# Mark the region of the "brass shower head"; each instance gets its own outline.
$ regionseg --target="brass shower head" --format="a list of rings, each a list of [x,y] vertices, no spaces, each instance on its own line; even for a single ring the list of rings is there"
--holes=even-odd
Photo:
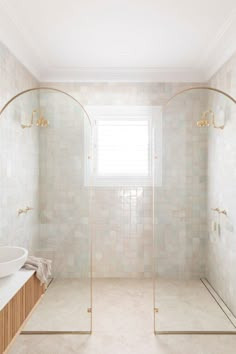
[[[36,126],[41,127],[48,127],[49,123],[50,122],[46,119],[41,115],[40,115],[36,122]],[[34,118],[34,117],[37,112],[37,110],[34,110],[32,113],[31,117],[31,121],[29,125],[21,124],[21,126],[23,129],[26,128],[31,128],[33,126]]]
[[[207,110],[209,111],[204,111],[202,114],[201,119],[197,121],[197,126],[200,127],[206,127],[213,126],[215,128],[220,129],[224,129],[224,125],[218,126],[216,126],[215,121],[215,116],[213,111],[211,110]],[[209,115],[211,117],[208,119]]]
[[[209,127],[210,125],[210,123],[208,119],[202,119],[198,121],[197,122],[197,126],[200,127]]]
[[[37,119],[36,124],[38,127],[48,127],[49,123],[49,121],[42,116],[41,116]]]

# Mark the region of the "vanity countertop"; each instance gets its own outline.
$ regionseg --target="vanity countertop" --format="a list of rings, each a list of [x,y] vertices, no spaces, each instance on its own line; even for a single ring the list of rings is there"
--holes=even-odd
[[[32,270],[20,269],[20,270],[12,275],[2,278],[0,278],[0,311],[4,308],[6,304],[7,304],[29,279],[34,273],[36,271]]]

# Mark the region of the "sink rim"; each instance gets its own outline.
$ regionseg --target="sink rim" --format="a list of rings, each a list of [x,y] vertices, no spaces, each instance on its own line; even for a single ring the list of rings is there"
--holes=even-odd
[[[23,247],[13,246],[0,246],[0,250],[3,249],[18,249],[23,251],[23,254],[17,257],[18,258],[13,258],[10,260],[1,262],[0,260],[0,265],[6,264],[21,260],[23,258],[27,257],[28,253],[28,250],[27,249]]]

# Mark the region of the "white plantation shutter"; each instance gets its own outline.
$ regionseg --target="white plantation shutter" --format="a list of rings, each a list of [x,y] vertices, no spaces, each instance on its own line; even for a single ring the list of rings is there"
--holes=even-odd
[[[93,137],[92,160],[86,158],[90,153],[85,139],[85,160],[84,177],[85,185],[91,184],[95,186],[107,187],[120,186],[150,186],[154,185],[158,186],[162,186],[162,118],[161,107],[155,106],[86,106],[85,108],[88,113],[92,123],[93,129]],[[153,175],[154,165],[155,167],[155,174]],[[85,161],[91,161],[91,164]]]
[[[150,156],[149,151],[150,151],[149,138],[150,134],[149,129],[149,123],[148,119],[144,120],[126,117],[127,119],[112,120],[105,119],[96,121],[96,172],[97,176],[112,176],[116,177],[121,176],[135,176],[144,177],[149,175]]]

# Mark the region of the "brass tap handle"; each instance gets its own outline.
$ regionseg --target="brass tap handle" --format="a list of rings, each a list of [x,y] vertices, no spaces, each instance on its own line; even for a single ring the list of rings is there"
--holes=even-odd
[[[220,213],[225,215],[226,217],[227,215],[227,214],[226,210],[221,210]]]
[[[212,208],[211,210],[218,212],[218,214],[224,214],[226,217],[228,215],[226,211],[227,210],[221,210],[218,208]]]
[[[218,212],[219,213],[220,213],[220,209],[218,208],[213,208],[210,210]]]
[[[18,209],[18,216],[24,212],[24,210],[22,209]]]
[[[25,210],[27,212],[30,210],[34,210],[32,209],[34,208],[27,206]]]
[[[33,208],[28,206],[24,209],[18,209],[18,216],[23,213],[27,213],[29,210],[33,210]]]

